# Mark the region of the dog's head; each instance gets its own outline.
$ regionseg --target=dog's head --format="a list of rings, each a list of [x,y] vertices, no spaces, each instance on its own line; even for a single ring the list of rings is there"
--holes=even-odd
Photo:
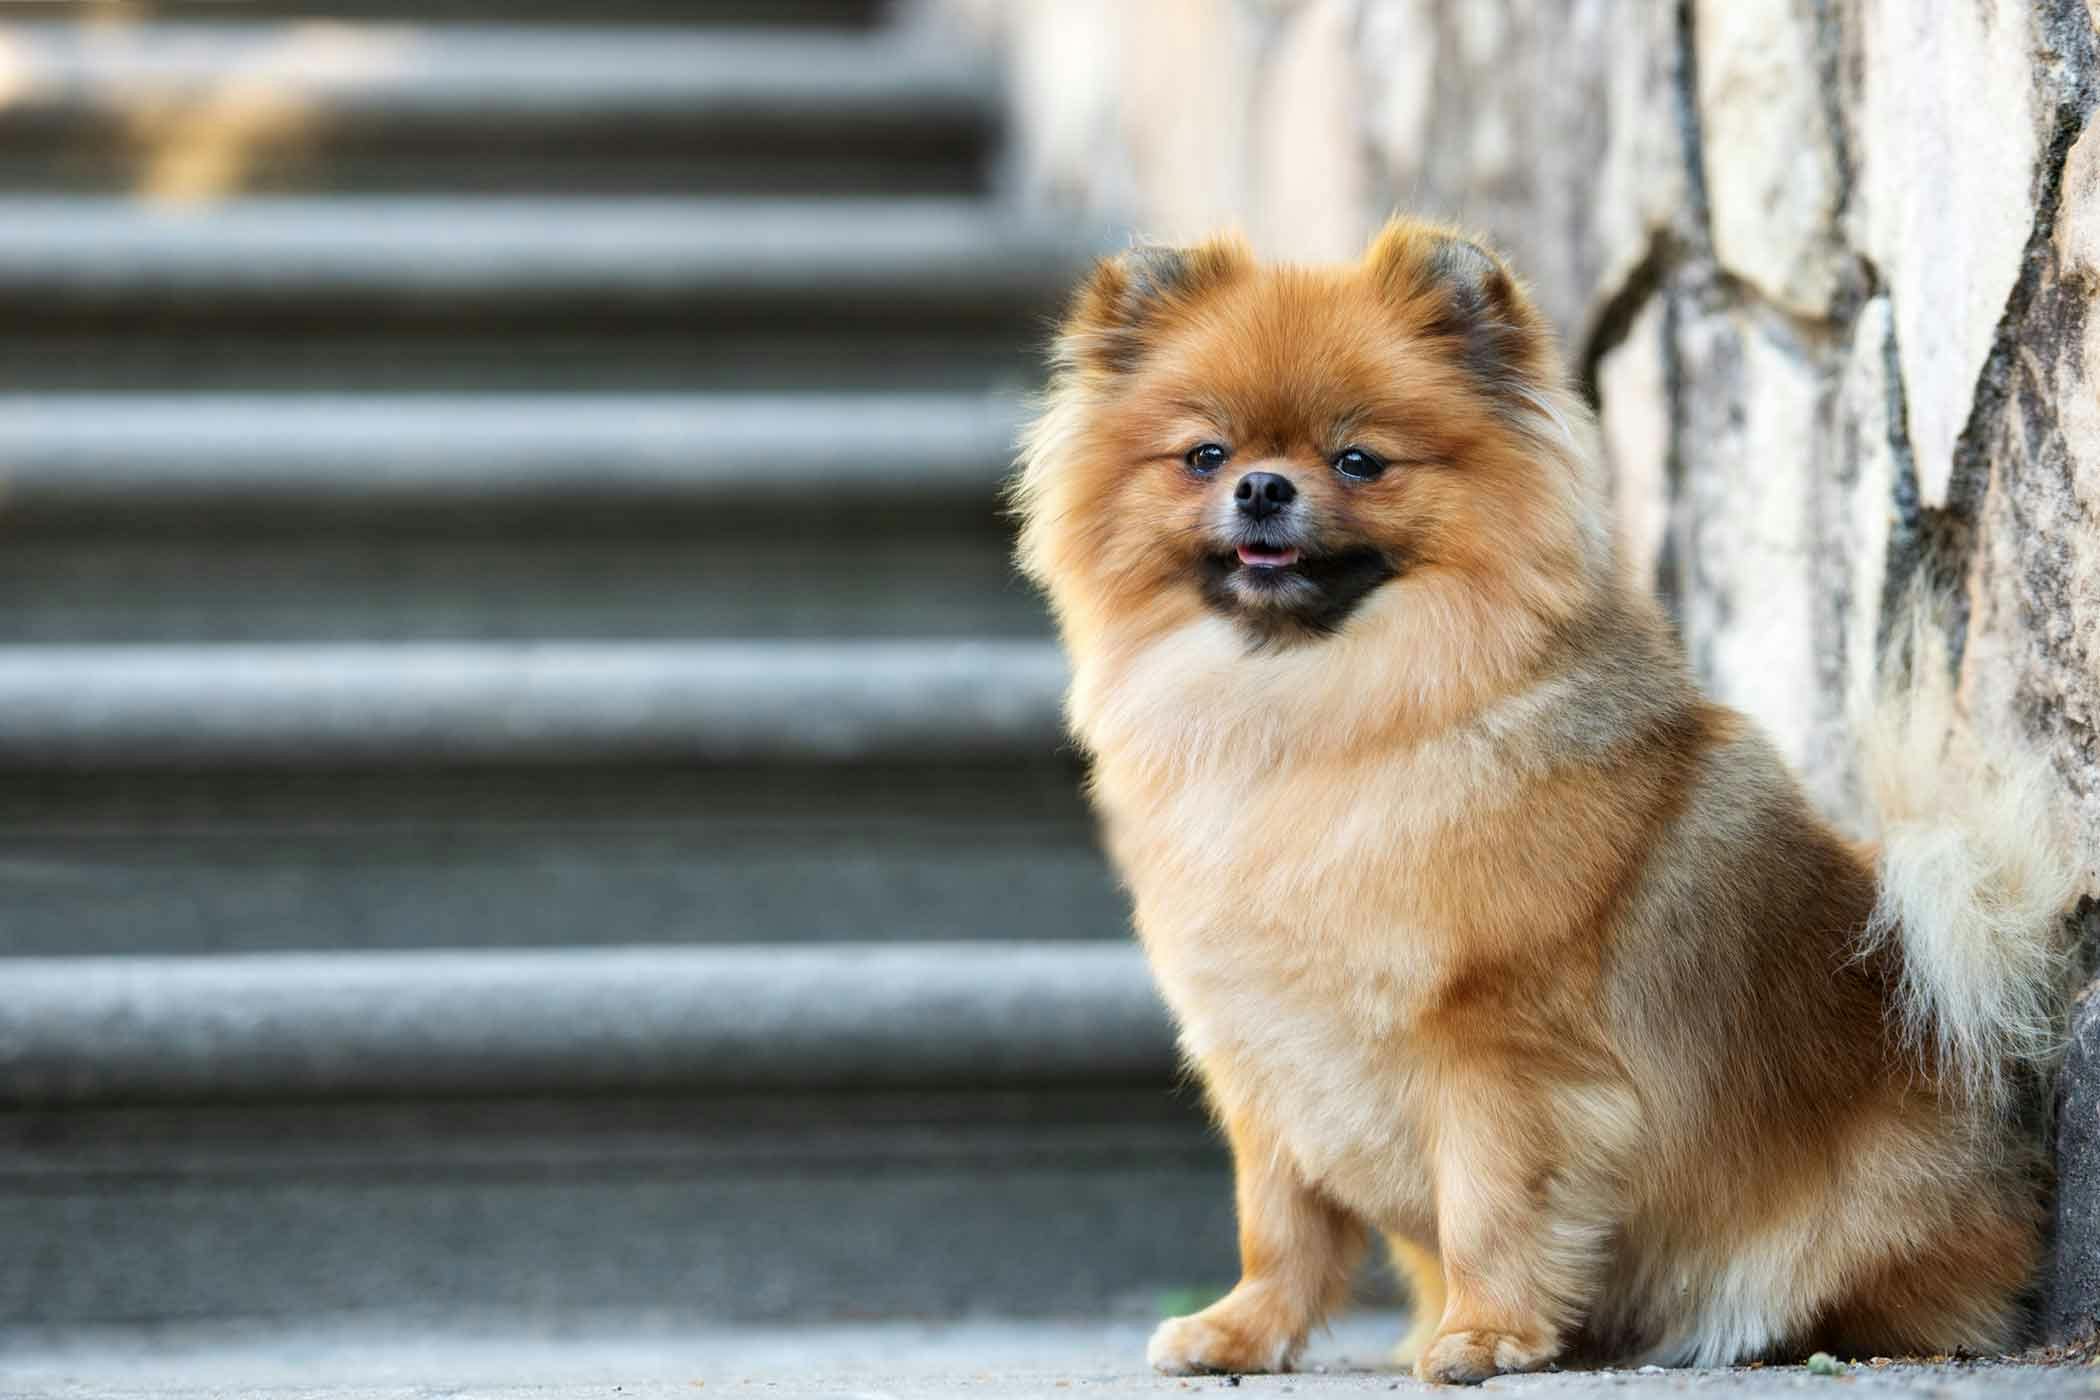
[[[1571,396],[1547,324],[1505,263],[1475,242],[1436,225],[1395,220],[1356,263],[1331,268],[1262,264],[1232,238],[1183,249],[1144,247],[1100,262],[1076,294],[1057,340],[1053,386],[1026,443],[1018,488],[1023,567],[1048,591],[1074,652],[1204,615],[1230,620],[1250,651],[1315,647],[1418,606],[1446,627],[1491,626],[1493,617],[1559,617],[1607,544],[1585,413]]]

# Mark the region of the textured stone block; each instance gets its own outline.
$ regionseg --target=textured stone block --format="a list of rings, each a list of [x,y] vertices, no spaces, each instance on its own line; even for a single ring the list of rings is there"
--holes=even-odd
[[[1843,186],[1834,108],[1824,81],[1817,9],[1806,0],[1702,0],[1694,9],[1701,153],[1716,257],[1725,268],[1749,281],[1774,302],[1799,316],[1827,315],[1840,286],[1846,256],[1834,228]]]
[[[1984,723],[2018,723],[2043,746],[2063,783],[2063,830],[2091,882],[2100,883],[2100,322],[2092,307],[2100,279],[2100,137],[2089,130],[2064,157],[2059,216],[2050,243],[2025,273],[2005,325],[2006,350],[1995,358],[1979,386],[1974,500],[1952,542],[1966,548],[1969,613],[1963,683],[1971,714]]]
[[[1678,594],[1681,625],[1695,671],[1715,697],[1748,713],[1764,727],[1790,762],[1806,768],[1831,707],[1818,678],[1818,621],[1812,569],[1816,551],[1814,474],[1822,453],[1826,390],[1820,369],[1800,348],[1783,343],[1771,328],[1735,314],[1694,309],[1682,318],[1676,345],[1687,387],[1679,406],[1677,448],[1682,467]]]
[[[1921,493],[1927,506],[1946,501],[1955,450],[2007,299],[2014,289],[2031,225],[2042,113],[2028,4],[2021,0],[1989,0],[1941,6],[1902,0],[1872,0],[1853,11],[1860,89],[1856,117],[1858,238],[1890,290]]]
[[[1441,7],[1418,0],[1371,0],[1362,20],[1360,61],[1372,99],[1368,133],[1380,176],[1373,193],[1393,205],[1456,219],[1492,239],[1512,256],[1550,316],[1578,351],[1613,292],[1648,255],[1653,230],[1678,216],[1687,182],[1672,95],[1676,61],[1669,7],[1637,1],[1541,6],[1492,0]]]

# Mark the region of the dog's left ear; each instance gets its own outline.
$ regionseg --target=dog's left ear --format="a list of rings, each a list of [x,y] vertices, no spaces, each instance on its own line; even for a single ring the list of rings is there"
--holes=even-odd
[[[1222,237],[1188,248],[1142,243],[1121,254],[1101,259],[1075,294],[1058,335],[1061,357],[1075,366],[1103,373],[1127,373],[1138,365],[1167,315],[1236,277],[1253,263],[1247,247],[1237,238]]]
[[[1446,343],[1455,361],[1491,392],[1541,380],[1552,373],[1551,333],[1519,281],[1500,258],[1481,244],[1444,227],[1395,218],[1372,240],[1364,259],[1365,268],[1393,300],[1418,315],[1417,334]]]

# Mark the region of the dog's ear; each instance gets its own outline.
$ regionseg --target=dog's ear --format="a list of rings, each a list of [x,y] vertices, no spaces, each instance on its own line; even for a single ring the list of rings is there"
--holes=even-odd
[[[1365,268],[1390,298],[1413,313],[1415,334],[1444,343],[1455,363],[1491,392],[1539,382],[1551,374],[1553,361],[1549,329],[1518,279],[1498,256],[1473,240],[1441,226],[1395,218],[1373,239],[1365,256]]]
[[[1224,237],[1186,248],[1143,243],[1115,256],[1102,258],[1074,295],[1058,336],[1061,360],[1076,368],[1106,374],[1130,373],[1143,358],[1166,317],[1237,277],[1253,263],[1250,252],[1239,239]]]

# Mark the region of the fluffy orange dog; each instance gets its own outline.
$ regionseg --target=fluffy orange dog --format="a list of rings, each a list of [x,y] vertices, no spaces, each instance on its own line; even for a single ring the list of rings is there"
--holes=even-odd
[[[1261,266],[1233,240],[1105,260],[1074,299],[1017,489],[1024,567],[1050,594],[1075,668],[1069,710],[1150,960],[1234,1150],[1243,1280],[1222,1302],[1159,1328],[1149,1358],[1164,1372],[1284,1369],[1350,1280],[1369,1230],[1389,1236],[1416,1289],[1418,1326],[1404,1349],[1423,1378],[1463,1383],[1585,1356],[1705,1364],[1761,1357],[1998,1349],[2013,1340],[2039,1249],[2038,1150],[2017,1106],[2046,1066],[2065,982],[2057,916],[2072,890],[2030,783],[1941,748],[1945,711],[1884,702],[1867,754],[1885,824],[1879,847],[1852,846],[1821,819],[1752,724],[1697,695],[1659,609],[1621,568],[1591,423],[1529,298],[1500,260],[1450,230],[1398,221],[1353,266]],[[1944,668],[1925,647],[1911,670],[1927,681]]]

